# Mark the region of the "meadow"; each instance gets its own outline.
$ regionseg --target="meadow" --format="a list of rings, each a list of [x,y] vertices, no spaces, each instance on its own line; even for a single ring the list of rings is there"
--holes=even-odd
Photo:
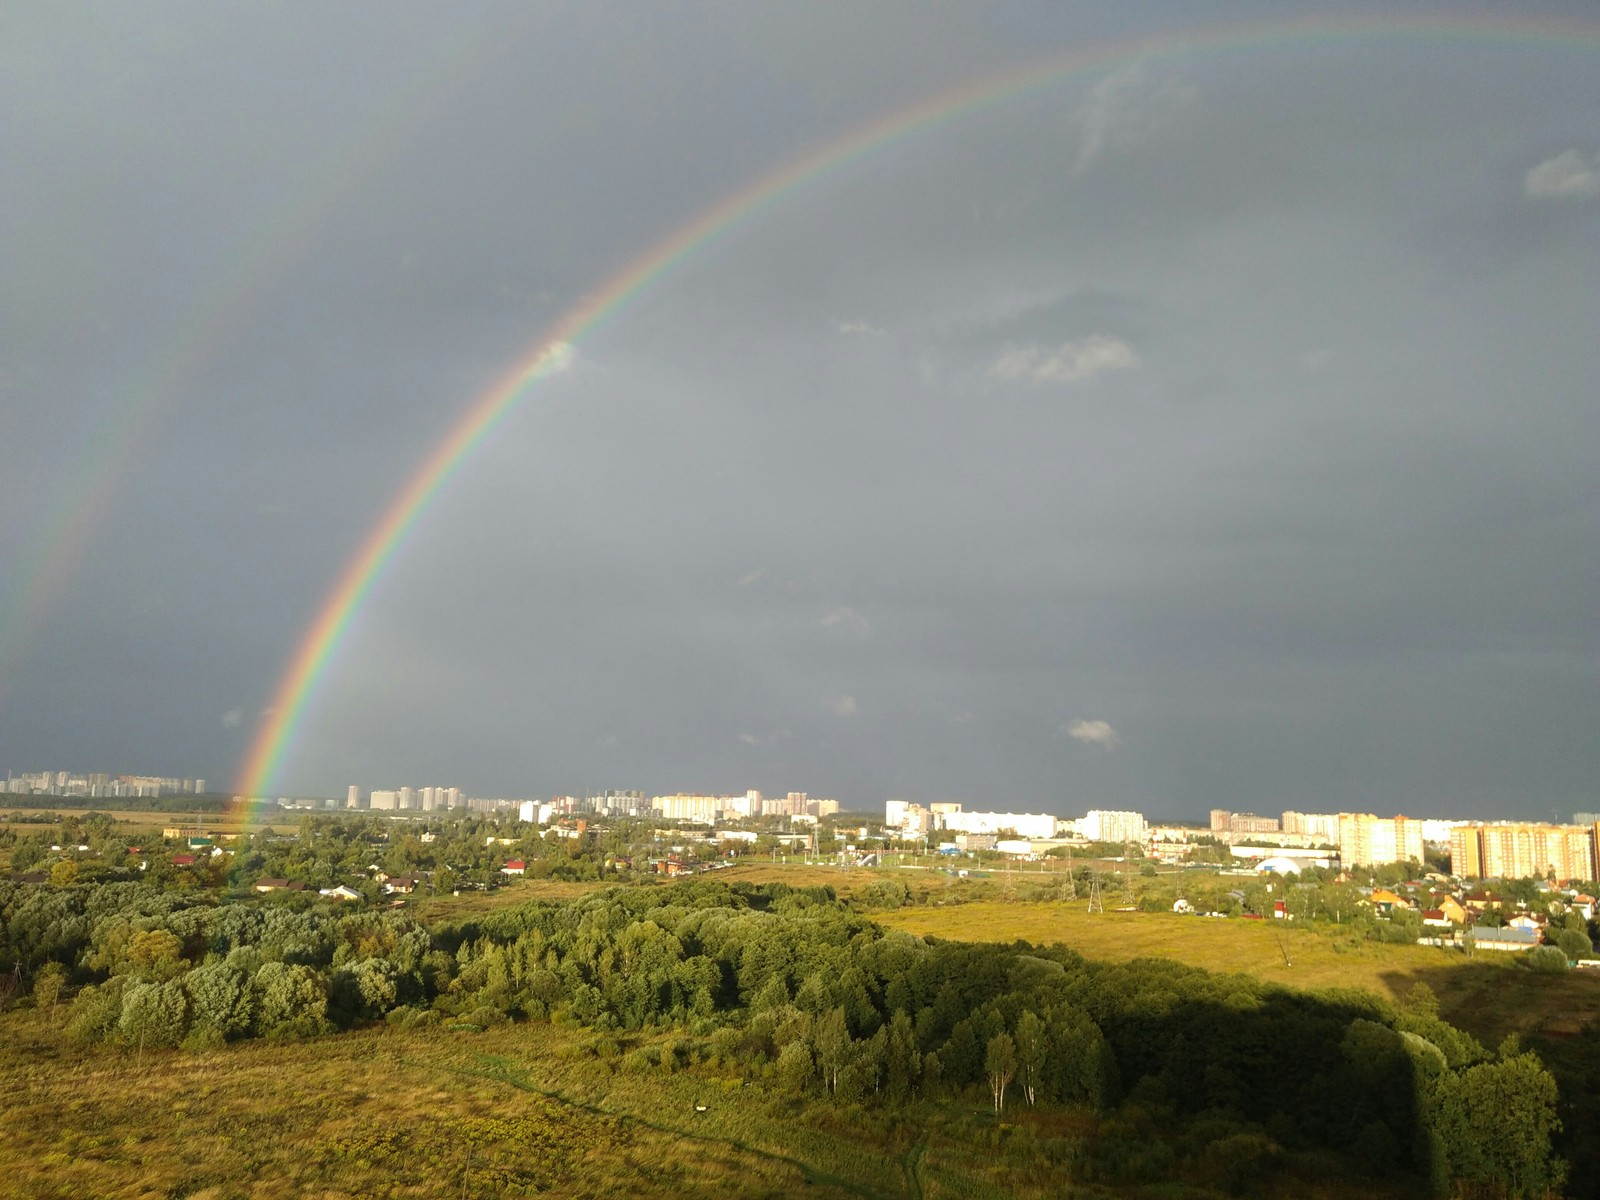
[[[0,1053],[0,1152],[9,1194],[41,1200],[81,1197],[240,1200],[546,1196],[592,1198],[638,1195],[777,1197],[1039,1198],[1061,1195],[1059,1149],[1094,1131],[1100,1120],[1087,1112],[1012,1109],[997,1123],[980,1099],[931,1101],[896,1112],[807,1101],[699,1058],[695,1041],[680,1034],[621,1037],[539,1023],[476,1030],[372,1028],[303,1042],[246,1042],[203,1053],[63,1049],[56,1028],[62,1012],[12,1012]],[[1070,1194],[1081,1197],[1215,1197],[1223,1193],[1204,1186],[1164,1185],[1157,1191],[1080,1184]],[[1296,1192],[1311,1200],[1404,1194],[1333,1174]],[[648,1049],[670,1066],[649,1063]]]
[[[1386,944],[1365,939],[1360,931],[1333,926],[1128,911],[1087,912],[1087,901],[1010,902],[988,899],[961,903],[914,906],[873,914],[879,923],[919,935],[959,941],[1061,943],[1092,959],[1111,962],[1160,957],[1218,972],[1246,974],[1266,982],[1294,988],[1361,988],[1396,1001],[1421,982],[1435,991],[1444,1018],[1492,1044],[1509,1033],[1567,1036],[1600,1016],[1600,974],[1572,971],[1559,975],[1537,975],[1521,967],[1514,956],[1480,952],[1470,959],[1456,949]]]

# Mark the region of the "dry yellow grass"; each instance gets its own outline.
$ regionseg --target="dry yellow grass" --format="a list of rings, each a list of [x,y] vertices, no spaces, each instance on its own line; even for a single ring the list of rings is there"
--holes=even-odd
[[[537,1024],[479,1033],[376,1029],[292,1044],[248,1043],[205,1054],[148,1053],[106,1046],[81,1054],[62,1052],[42,1015],[16,1012],[6,1017],[7,1046],[0,1053],[0,1193],[22,1197],[317,1197],[552,1196],[872,1195],[895,1173],[846,1140],[835,1154],[813,1136],[792,1137],[765,1113],[740,1117],[738,1084],[687,1071],[671,1075],[614,1074],[616,1063],[572,1053],[589,1036]]]
[[[281,833],[294,833],[298,827],[294,821],[265,824],[251,822],[222,813],[180,813],[143,810],[93,810],[105,812],[112,817],[119,829],[129,833],[153,831],[157,834],[164,828],[176,827],[202,834],[228,836],[264,830]],[[0,824],[15,818],[36,817],[43,809],[0,808]],[[82,816],[91,809],[86,808],[63,808],[52,810],[60,817],[70,815]],[[50,826],[18,819],[15,823],[19,831]]]

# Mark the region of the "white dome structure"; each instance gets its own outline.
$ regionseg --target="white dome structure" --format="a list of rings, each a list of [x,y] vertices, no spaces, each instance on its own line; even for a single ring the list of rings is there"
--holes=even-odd
[[[1287,857],[1277,856],[1261,860],[1257,865],[1256,869],[1260,874],[1275,873],[1283,876],[1298,874],[1302,868],[1302,863]]]

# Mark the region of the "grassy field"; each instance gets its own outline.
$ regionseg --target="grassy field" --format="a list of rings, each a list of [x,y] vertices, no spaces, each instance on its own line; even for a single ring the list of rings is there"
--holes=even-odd
[[[163,828],[176,827],[201,833],[228,836],[265,829],[281,833],[293,833],[299,828],[295,821],[280,821],[266,825],[223,813],[178,813],[141,810],[103,810],[98,810],[112,817],[118,829],[131,833],[160,832]],[[0,808],[0,823],[7,823],[10,818],[36,817],[43,809]],[[48,828],[52,826],[21,820],[14,822],[19,832]],[[90,809],[80,808],[52,809],[59,816],[83,816]]]
[[[1508,1032],[1570,1034],[1600,1015],[1600,976],[1572,971],[1556,976],[1537,975],[1515,964],[1512,957],[1480,953],[1470,960],[1456,950],[1372,943],[1327,927],[1303,927],[1258,921],[1113,911],[1089,915],[1086,902],[1011,903],[987,900],[961,904],[916,906],[874,915],[881,924],[922,935],[955,940],[1009,942],[1018,939],[1041,945],[1059,942],[1094,960],[1124,961],[1142,957],[1168,958],[1213,971],[1243,973],[1276,984],[1300,988],[1359,987],[1396,999],[1422,981],[1439,996],[1442,1015],[1459,1026],[1495,1043]]]
[[[375,1029],[292,1044],[247,1043],[204,1054],[138,1053],[124,1047],[62,1052],[50,1024],[62,1014],[9,1013],[0,1047],[0,1161],[7,1171],[4,1194],[39,1200],[184,1196],[195,1200],[549,1196],[905,1197],[926,1200],[1007,1196],[1038,1200],[1063,1194],[1063,1174],[1033,1152],[1042,1138],[1083,1136],[1097,1125],[1087,1112],[1011,1110],[996,1124],[981,1096],[918,1106],[898,1115],[789,1098],[716,1065],[649,1065],[640,1051],[662,1046],[662,1037],[621,1039],[539,1024],[475,1032]],[[1295,1187],[1308,1200],[1402,1194],[1328,1179]],[[1073,1187],[1074,1197],[1143,1196],[1143,1190]],[[1210,1197],[1214,1191],[1166,1188],[1161,1196]]]

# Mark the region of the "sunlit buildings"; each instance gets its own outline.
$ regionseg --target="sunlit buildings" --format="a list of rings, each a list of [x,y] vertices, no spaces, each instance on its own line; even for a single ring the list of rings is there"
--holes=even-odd
[[[1280,831],[1278,819],[1250,813],[1238,813],[1220,809],[1213,809],[1210,813],[1210,829],[1215,833],[1243,834],[1276,833]]]
[[[1367,866],[1406,861],[1422,862],[1423,858],[1422,821],[1398,815],[1391,818],[1380,818],[1373,814],[1339,813],[1338,818],[1338,833],[1337,842],[1342,862],[1347,866]]]
[[[1560,880],[1597,878],[1600,868],[1595,856],[1600,827],[1514,822],[1495,822],[1459,826],[1452,830],[1450,840],[1452,873],[1465,878],[1517,878],[1554,876]]]
[[[1281,819],[1281,829],[1282,833],[1295,834],[1315,838],[1326,844],[1336,844],[1338,839],[1338,827],[1339,819],[1336,814],[1314,814],[1291,811],[1283,811]]]
[[[1089,810],[1078,825],[1086,840],[1102,842],[1143,842],[1148,829],[1148,824],[1143,814],[1137,812],[1110,810]]]

